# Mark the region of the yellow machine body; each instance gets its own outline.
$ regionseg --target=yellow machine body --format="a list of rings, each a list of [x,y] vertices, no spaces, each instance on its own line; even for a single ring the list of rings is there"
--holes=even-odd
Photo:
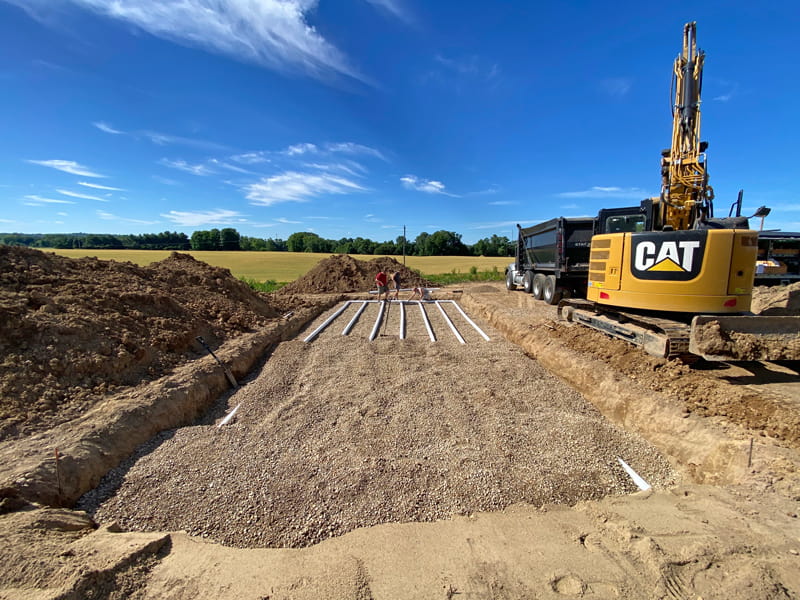
[[[712,229],[662,232],[620,233],[597,235],[592,238],[587,293],[587,299],[604,305],[653,311],[718,314],[742,313],[750,310],[757,248],[758,232],[750,230]]]

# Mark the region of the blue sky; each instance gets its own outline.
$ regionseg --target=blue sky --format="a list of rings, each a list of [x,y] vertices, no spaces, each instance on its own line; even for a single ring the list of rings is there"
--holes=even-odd
[[[377,241],[396,239],[406,224],[409,238],[440,229],[459,232],[467,244],[494,234],[515,236],[515,223],[527,225],[556,216],[593,216],[600,207],[627,206],[659,193],[659,152],[670,144],[671,126],[669,87],[673,60],[681,49],[683,23],[697,20],[699,46],[706,51],[703,96],[703,138],[709,141],[708,163],[717,216],[725,216],[743,187],[746,213],[764,204],[773,208],[764,228],[800,231],[798,87],[800,83],[800,11],[794,2],[657,3],[653,2],[485,2],[438,0],[0,0],[0,231],[137,233],[235,227],[245,235],[286,239],[294,231],[312,231],[326,238],[367,237]]]

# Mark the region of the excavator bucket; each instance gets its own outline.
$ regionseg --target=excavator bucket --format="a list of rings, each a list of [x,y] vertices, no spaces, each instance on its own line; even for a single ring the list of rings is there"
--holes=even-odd
[[[745,361],[800,360],[800,316],[737,316],[701,315],[693,318],[690,331],[689,351],[711,361]]]

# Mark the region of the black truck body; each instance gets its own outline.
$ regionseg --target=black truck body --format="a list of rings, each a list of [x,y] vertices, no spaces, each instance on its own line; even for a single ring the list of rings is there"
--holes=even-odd
[[[588,276],[591,239],[595,231],[596,218],[572,218],[558,217],[528,228],[523,228],[518,225],[518,235],[514,262],[506,269],[506,283],[510,290],[522,285],[526,292],[532,293],[538,299],[543,299],[551,304],[557,304],[562,296],[580,295],[584,292]]]

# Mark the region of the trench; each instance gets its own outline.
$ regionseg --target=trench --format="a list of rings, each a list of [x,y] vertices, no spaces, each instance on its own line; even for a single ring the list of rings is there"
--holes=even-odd
[[[608,420],[587,399],[507,340],[475,310],[470,310],[488,341],[450,305],[437,306],[427,313],[436,341],[431,342],[419,305],[390,306],[377,336],[369,342],[378,314],[378,303],[370,303],[345,336],[341,329],[354,318],[355,306],[348,308],[309,342],[303,341],[334,313],[335,307],[309,322],[293,339],[279,343],[261,369],[213,410],[193,424],[164,434],[139,451],[136,459],[109,473],[96,492],[87,495],[77,504],[101,522],[115,521],[125,529],[145,531],[185,530],[191,534],[235,547],[303,547],[359,529],[387,523],[426,522],[506,508],[521,503],[535,506],[566,505],[639,490],[620,464],[620,457],[655,488],[672,485],[677,477],[668,459],[651,444]],[[238,411],[227,424],[219,425],[233,407]],[[405,319],[406,335],[400,338],[400,322]]]

